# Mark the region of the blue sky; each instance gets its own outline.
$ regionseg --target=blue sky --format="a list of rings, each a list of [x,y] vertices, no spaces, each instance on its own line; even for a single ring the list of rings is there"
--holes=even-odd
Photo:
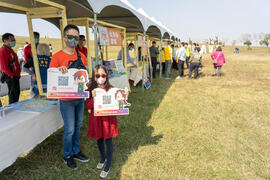
[[[235,39],[239,39],[240,36],[245,33],[270,33],[270,10],[269,12],[270,4],[270,0],[184,0],[169,0],[165,1],[161,0],[129,0],[136,8],[143,8],[146,13],[160,21],[173,31],[177,36],[186,41],[189,37],[194,40],[202,40],[217,35],[221,38],[230,42]],[[28,33],[26,17],[23,15],[0,13],[0,35],[6,32],[10,32],[22,36],[28,36]],[[42,37],[46,36],[51,37],[60,37],[60,32],[54,25],[42,20],[34,20],[33,23],[35,31],[39,31]]]

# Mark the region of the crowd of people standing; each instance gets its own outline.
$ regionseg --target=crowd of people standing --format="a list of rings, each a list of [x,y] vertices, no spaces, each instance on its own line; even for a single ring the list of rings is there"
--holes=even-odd
[[[176,79],[181,79],[185,76],[184,73],[185,69],[189,70],[188,77],[191,78],[193,77],[195,79],[199,77],[199,68],[202,67],[202,54],[206,51],[201,48],[199,44],[195,43],[191,44],[184,42],[177,44],[173,44],[169,41],[166,46],[162,48],[162,54],[160,70],[161,68],[163,74],[166,78],[170,78],[172,69],[177,70],[179,74]],[[218,46],[215,52],[213,52],[210,56],[212,60],[214,70],[212,76],[221,76],[221,69],[225,62],[225,56],[222,50],[221,46]],[[156,70],[155,68],[158,63],[156,60],[155,63],[153,63],[153,59],[155,60],[155,55],[154,58],[151,52],[156,52],[152,50],[153,45],[150,49],[150,53],[152,62],[153,70],[153,77],[155,77]],[[185,67],[186,64],[186,69]]]

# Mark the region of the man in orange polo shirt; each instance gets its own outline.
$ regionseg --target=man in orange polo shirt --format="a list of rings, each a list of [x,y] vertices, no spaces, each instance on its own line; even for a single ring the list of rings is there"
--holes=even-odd
[[[64,153],[64,162],[72,169],[77,169],[77,166],[74,160],[78,160],[82,162],[88,162],[89,158],[83,154],[80,150],[79,139],[80,141],[80,131],[82,124],[84,112],[84,99],[70,99],[64,98],[60,100],[60,110],[64,123],[63,145]],[[77,46],[79,39],[79,30],[77,26],[70,24],[65,27],[63,35],[64,40],[66,44],[66,47],[55,54],[52,57],[50,65],[50,68],[58,68],[63,74],[67,72],[70,65],[75,61],[79,59],[79,57],[75,48]],[[88,65],[87,64],[86,57],[83,53],[79,52],[84,66]]]

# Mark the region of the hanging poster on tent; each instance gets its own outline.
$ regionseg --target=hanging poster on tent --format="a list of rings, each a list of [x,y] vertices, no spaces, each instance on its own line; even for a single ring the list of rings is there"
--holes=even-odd
[[[109,45],[112,46],[122,46],[122,38],[120,32],[120,30],[111,28],[107,28],[109,36]]]
[[[131,106],[131,104],[127,102],[128,96],[128,89],[111,88],[110,90],[106,92],[105,90],[100,88],[95,88],[97,89],[94,89],[96,93],[96,97],[94,99],[94,115],[97,116],[102,116],[121,115],[127,115],[129,114],[129,110],[130,109],[126,108]]]
[[[143,41],[143,37],[142,36],[138,36],[138,47],[142,47]]]
[[[100,45],[105,46],[122,46],[122,39],[121,35],[120,30],[111,28],[104,27],[102,26],[98,26],[99,34]]]
[[[100,45],[106,46],[109,45],[109,39],[108,30],[107,28],[102,26],[98,26],[99,34]]]
[[[47,71],[48,76],[47,91],[47,97],[50,98],[88,98],[89,96],[89,92],[85,90],[87,89],[86,85],[88,81],[89,77],[88,78],[88,73],[86,70],[78,69],[68,69],[67,73],[63,74],[57,69],[59,68],[49,68]]]
[[[147,54],[148,50],[148,46],[146,41],[143,41],[142,44],[141,52],[142,56],[147,56],[148,52]]]

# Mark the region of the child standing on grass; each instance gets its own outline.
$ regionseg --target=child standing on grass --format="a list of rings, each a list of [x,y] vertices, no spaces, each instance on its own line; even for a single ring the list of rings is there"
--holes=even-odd
[[[106,163],[106,165],[103,171],[101,172],[100,177],[102,178],[106,178],[110,170],[111,163],[113,152],[113,144],[112,137],[115,137],[119,135],[119,133],[116,116],[105,116],[97,117],[99,116],[94,116],[94,102],[93,98],[96,96],[96,92],[93,90],[96,88],[101,88],[107,91],[112,87],[109,82],[108,77],[107,70],[101,65],[97,65],[94,70],[91,83],[89,85],[90,96],[91,97],[86,100],[86,108],[90,110],[89,123],[89,127],[87,136],[96,140],[97,142],[98,148],[100,153],[101,159],[97,165],[97,169],[102,169],[105,163]],[[104,140],[106,145],[107,151],[106,156],[105,153]]]

